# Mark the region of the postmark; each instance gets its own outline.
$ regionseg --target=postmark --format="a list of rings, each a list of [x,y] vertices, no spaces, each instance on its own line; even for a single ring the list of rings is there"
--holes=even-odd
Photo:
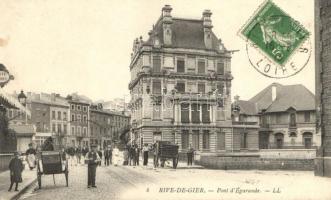
[[[246,50],[249,61],[254,67],[257,70],[262,74],[268,77],[277,78],[284,78],[295,75],[303,69],[310,59],[311,53],[311,45],[309,39],[310,34],[299,22],[295,20],[277,6],[272,1],[268,0],[262,4],[242,28],[238,33],[246,42]]]

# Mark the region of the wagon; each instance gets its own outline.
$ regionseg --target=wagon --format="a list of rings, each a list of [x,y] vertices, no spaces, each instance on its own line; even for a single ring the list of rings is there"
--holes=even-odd
[[[61,152],[55,151],[43,151],[40,153],[40,157],[37,161],[37,178],[39,189],[41,189],[42,181],[41,177],[43,176],[41,175],[53,175],[53,180],[55,185],[55,179],[54,174],[63,174],[65,175],[66,183],[67,188],[68,186],[68,173],[69,173],[67,160],[63,160],[61,154]]]
[[[170,144],[172,143],[168,141],[157,141],[154,145],[154,166],[155,168],[159,166],[159,159],[160,161],[161,167],[164,167],[165,161],[169,159],[172,159],[173,163],[173,168],[176,169],[178,164],[178,156],[179,158],[178,150],[179,146],[174,144]]]

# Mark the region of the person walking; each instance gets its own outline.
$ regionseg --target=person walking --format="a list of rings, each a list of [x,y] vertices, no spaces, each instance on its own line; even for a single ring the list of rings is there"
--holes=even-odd
[[[82,151],[80,146],[78,147],[76,147],[75,152],[75,153],[77,164],[81,164],[81,159]]]
[[[123,153],[123,165],[126,165],[124,166],[128,165],[129,156],[129,152],[127,147],[125,147]]]
[[[18,152],[15,152],[14,154],[14,158],[12,158],[9,164],[10,176],[10,182],[11,180],[10,186],[8,190],[9,191],[11,191],[13,185],[16,183],[15,187],[15,191],[19,191],[18,188],[18,183],[22,182],[22,174],[23,168],[24,170],[23,164],[21,159],[19,159],[19,155]]]
[[[111,147],[109,144],[108,146],[104,151],[104,162],[105,166],[109,166],[110,163],[111,165],[112,153]]]
[[[117,166],[119,161],[119,155],[120,157],[119,153],[120,154],[118,147],[117,149],[117,145],[116,144],[113,150],[113,162],[114,166]]]
[[[89,151],[86,155],[85,160],[88,166],[88,180],[87,187],[90,188],[92,187],[95,188],[97,187],[95,183],[96,181],[96,170],[99,162],[101,162],[101,160],[97,152],[97,146],[95,145],[91,145],[91,151]]]
[[[147,166],[148,162],[148,158],[149,148],[147,143],[145,143],[143,149],[142,148],[143,154],[143,165],[146,166]]]
[[[187,164],[188,166],[192,166],[192,163],[194,154],[194,150],[191,145],[190,143],[189,148],[187,152],[187,161],[188,159]]]
[[[134,153],[135,161],[135,165],[139,166],[140,151],[140,149],[136,143],[134,146]]]
[[[102,152],[102,148],[100,146],[99,149],[97,152],[99,156],[101,161],[102,161],[102,156],[103,156]],[[99,162],[98,165],[101,166],[101,162]]]
[[[30,170],[34,169],[36,165],[36,151],[33,147],[32,143],[29,143],[29,147],[27,151],[26,152],[26,160],[29,166]]]

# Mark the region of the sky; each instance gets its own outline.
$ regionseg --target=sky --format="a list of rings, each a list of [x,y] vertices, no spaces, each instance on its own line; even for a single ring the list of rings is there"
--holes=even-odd
[[[285,79],[274,79],[263,76],[250,65],[245,49],[247,43],[236,34],[264,0],[176,0],[163,1],[159,0],[70,0],[32,0],[28,1],[14,0],[0,0],[0,60],[16,78],[3,89],[9,92],[21,90],[39,92],[58,93],[64,96],[74,92],[85,95],[94,100],[107,100],[125,96],[128,100],[130,76],[129,66],[133,40],[141,35],[146,40],[148,32],[160,17],[162,8],[166,3],[172,6],[172,16],[177,17],[201,19],[203,10],[210,9],[212,13],[213,32],[222,40],[228,50],[240,50],[232,55],[232,74],[234,78],[232,85],[232,95],[239,95],[241,99],[249,99],[271,83],[276,82],[283,84],[303,84],[314,93],[314,48],[312,56],[304,69],[296,75]],[[310,39],[313,47],[314,43],[314,5],[313,0],[274,0],[275,3],[292,17],[301,23],[311,34]]]

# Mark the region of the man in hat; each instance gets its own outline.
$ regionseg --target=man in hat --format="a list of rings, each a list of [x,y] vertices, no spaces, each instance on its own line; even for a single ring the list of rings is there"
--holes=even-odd
[[[10,179],[11,183],[9,188],[8,191],[12,191],[11,190],[13,186],[15,182],[16,183],[15,187],[15,191],[18,191],[18,183],[22,182],[22,172],[24,168],[21,159],[19,157],[19,153],[17,152],[14,153],[14,158],[12,158],[9,164],[10,175]]]
[[[101,160],[97,152],[97,145],[91,145],[91,151],[89,151],[86,155],[85,159],[88,165],[88,188],[92,187],[96,188],[95,182],[96,176],[96,169],[98,165],[99,162],[101,162]]]
[[[109,164],[112,164],[112,150],[110,145],[109,144],[105,150],[104,149],[105,166],[109,166]]]

